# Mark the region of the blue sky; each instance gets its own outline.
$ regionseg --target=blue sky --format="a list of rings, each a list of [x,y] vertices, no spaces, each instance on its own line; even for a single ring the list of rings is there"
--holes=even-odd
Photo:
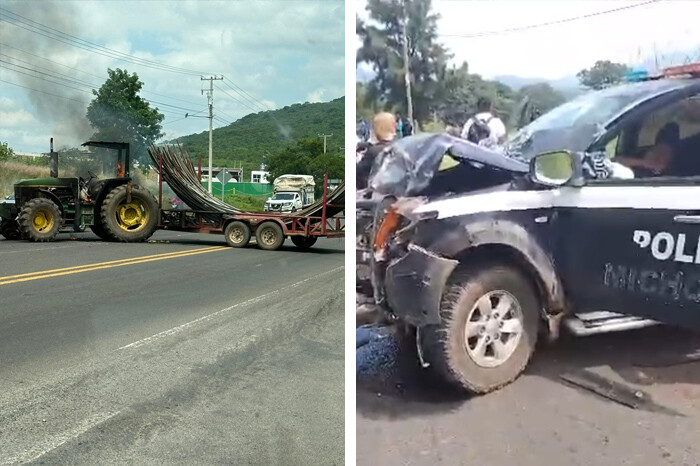
[[[454,54],[453,63],[468,62],[470,71],[489,77],[508,75],[543,78],[552,80],[573,75],[582,69],[590,67],[598,60],[608,60],[625,63],[637,63],[657,54],[660,66],[670,65],[670,61],[677,60],[677,51],[687,52],[691,60],[700,61],[700,29],[696,25],[700,12],[700,2],[689,0],[666,0],[650,3],[640,0],[477,0],[469,1],[433,0],[433,11],[439,14],[438,27],[439,40]],[[646,4],[616,12],[550,26],[496,34],[483,34],[489,32],[540,24],[642,4]],[[365,0],[358,0],[357,5],[361,18],[367,17]]]
[[[0,0],[0,7],[28,19],[113,50],[176,67],[225,75],[227,85],[218,81],[214,93],[215,114],[229,122],[263,108],[276,108],[304,101],[327,101],[344,95],[344,4],[343,0],[229,1],[220,2],[158,1],[61,2]],[[90,99],[90,86],[100,86],[108,68],[120,67],[137,73],[144,83],[143,97],[170,105],[157,105],[166,116],[164,127],[167,139],[206,130],[208,123],[204,118],[182,118],[185,113],[206,109],[206,97],[201,94],[202,83],[200,76],[169,72],[138,64],[126,63],[55,40],[19,27],[0,11],[0,61],[0,76],[0,80],[36,89],[31,91],[0,81],[0,141],[7,141],[17,152],[47,151],[49,138],[53,136],[58,146],[75,146],[88,136],[90,130],[84,119],[86,104]],[[59,73],[72,80],[79,80],[86,84],[60,84],[20,74],[24,66],[54,77]],[[215,127],[226,124],[215,120]]]

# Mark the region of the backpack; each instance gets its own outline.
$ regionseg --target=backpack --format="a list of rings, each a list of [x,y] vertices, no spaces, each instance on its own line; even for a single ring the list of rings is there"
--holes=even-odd
[[[406,137],[412,135],[413,131],[412,125],[411,124],[409,120],[405,120],[407,121],[403,122],[402,131],[403,136]]]
[[[489,116],[486,120],[482,120],[473,116],[472,120],[472,124],[469,128],[467,136],[467,140],[475,144],[479,144],[479,142],[489,137],[491,133],[491,130],[489,126],[490,121],[495,117]]]

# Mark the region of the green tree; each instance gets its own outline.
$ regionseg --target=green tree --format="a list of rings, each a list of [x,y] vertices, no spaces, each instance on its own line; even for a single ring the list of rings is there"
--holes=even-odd
[[[589,88],[598,90],[621,82],[624,75],[630,71],[629,67],[623,64],[613,62],[606,60],[598,60],[591,68],[582,70],[576,75],[582,85]]]
[[[8,143],[4,142],[0,142],[0,161],[5,161],[9,159],[14,155],[14,151],[8,146]]]
[[[95,130],[92,139],[97,140],[130,142],[132,158],[144,161],[149,159],[145,148],[163,136],[161,123],[165,117],[155,108],[151,108],[148,102],[138,95],[143,85],[136,73],[130,74],[125,70],[117,68],[116,70],[108,69],[109,77],[99,90],[92,90],[95,97],[88,106],[87,113],[87,119]]]
[[[515,100],[514,92],[510,87],[500,82],[483,79],[479,74],[469,74],[467,62],[461,65],[447,68],[440,79],[441,87],[435,98],[438,119],[451,126],[461,126],[472,116],[476,113],[478,100],[483,97],[489,98],[494,103],[494,111],[503,121],[507,121]]]
[[[270,181],[284,174],[295,174],[312,175],[316,183],[316,196],[320,195],[322,191],[324,174],[328,172],[329,178],[344,179],[344,156],[339,153],[323,153],[323,141],[317,138],[313,139],[299,139],[295,144],[288,146],[278,153],[266,155],[265,160],[266,169],[270,174]]]
[[[437,21],[440,16],[431,12],[431,0],[367,0],[367,8],[370,17],[368,22],[356,19],[356,32],[362,42],[362,46],[357,51],[357,62],[366,62],[372,66],[376,75],[368,84],[368,97],[375,101],[384,101],[405,115],[407,107],[403,53],[404,37],[402,30],[405,23],[406,30],[409,66],[413,101],[414,118],[420,121],[427,120],[435,109],[435,98],[441,87],[439,77],[444,74],[447,62],[450,57],[445,47],[437,42]]]
[[[530,85],[524,86],[517,91],[515,99],[518,103],[527,99],[527,107],[520,109],[521,115],[514,115],[510,122],[512,126],[519,128],[566,101],[565,96],[547,83],[538,83]]]
[[[356,117],[371,120],[374,114],[375,114],[381,109],[381,105],[372,98],[369,91],[368,86],[359,82],[356,85]]]

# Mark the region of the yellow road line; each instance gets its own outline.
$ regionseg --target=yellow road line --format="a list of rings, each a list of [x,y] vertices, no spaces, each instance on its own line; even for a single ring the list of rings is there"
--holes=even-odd
[[[214,250],[220,248],[220,246],[212,247],[171,252],[153,255],[129,258],[104,262],[95,263],[49,270],[6,276],[0,276],[0,281],[36,275],[41,275],[50,273],[81,269],[82,268],[87,268],[91,267],[125,262],[156,257],[162,257],[176,255],[192,251]]]
[[[45,274],[20,278],[6,279],[10,277],[0,277],[5,280],[0,280],[0,286],[28,281],[55,277],[86,272],[91,271],[112,268],[149,262],[183,257],[208,253],[228,249],[225,245],[212,248],[207,248],[185,251],[175,254],[164,256],[165,255],[148,256],[127,262],[115,263],[105,263],[102,265],[97,265],[87,268],[74,269],[60,272],[46,271],[55,273],[43,273]]]

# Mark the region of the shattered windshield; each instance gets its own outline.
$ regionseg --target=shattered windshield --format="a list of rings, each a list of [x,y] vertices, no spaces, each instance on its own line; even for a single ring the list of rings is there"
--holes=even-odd
[[[507,156],[527,161],[539,153],[555,150],[585,151],[597,136],[611,120],[630,106],[678,86],[675,82],[667,80],[621,85],[598,91],[588,93],[561,105],[549,111],[518,131],[506,144],[504,152]]]

